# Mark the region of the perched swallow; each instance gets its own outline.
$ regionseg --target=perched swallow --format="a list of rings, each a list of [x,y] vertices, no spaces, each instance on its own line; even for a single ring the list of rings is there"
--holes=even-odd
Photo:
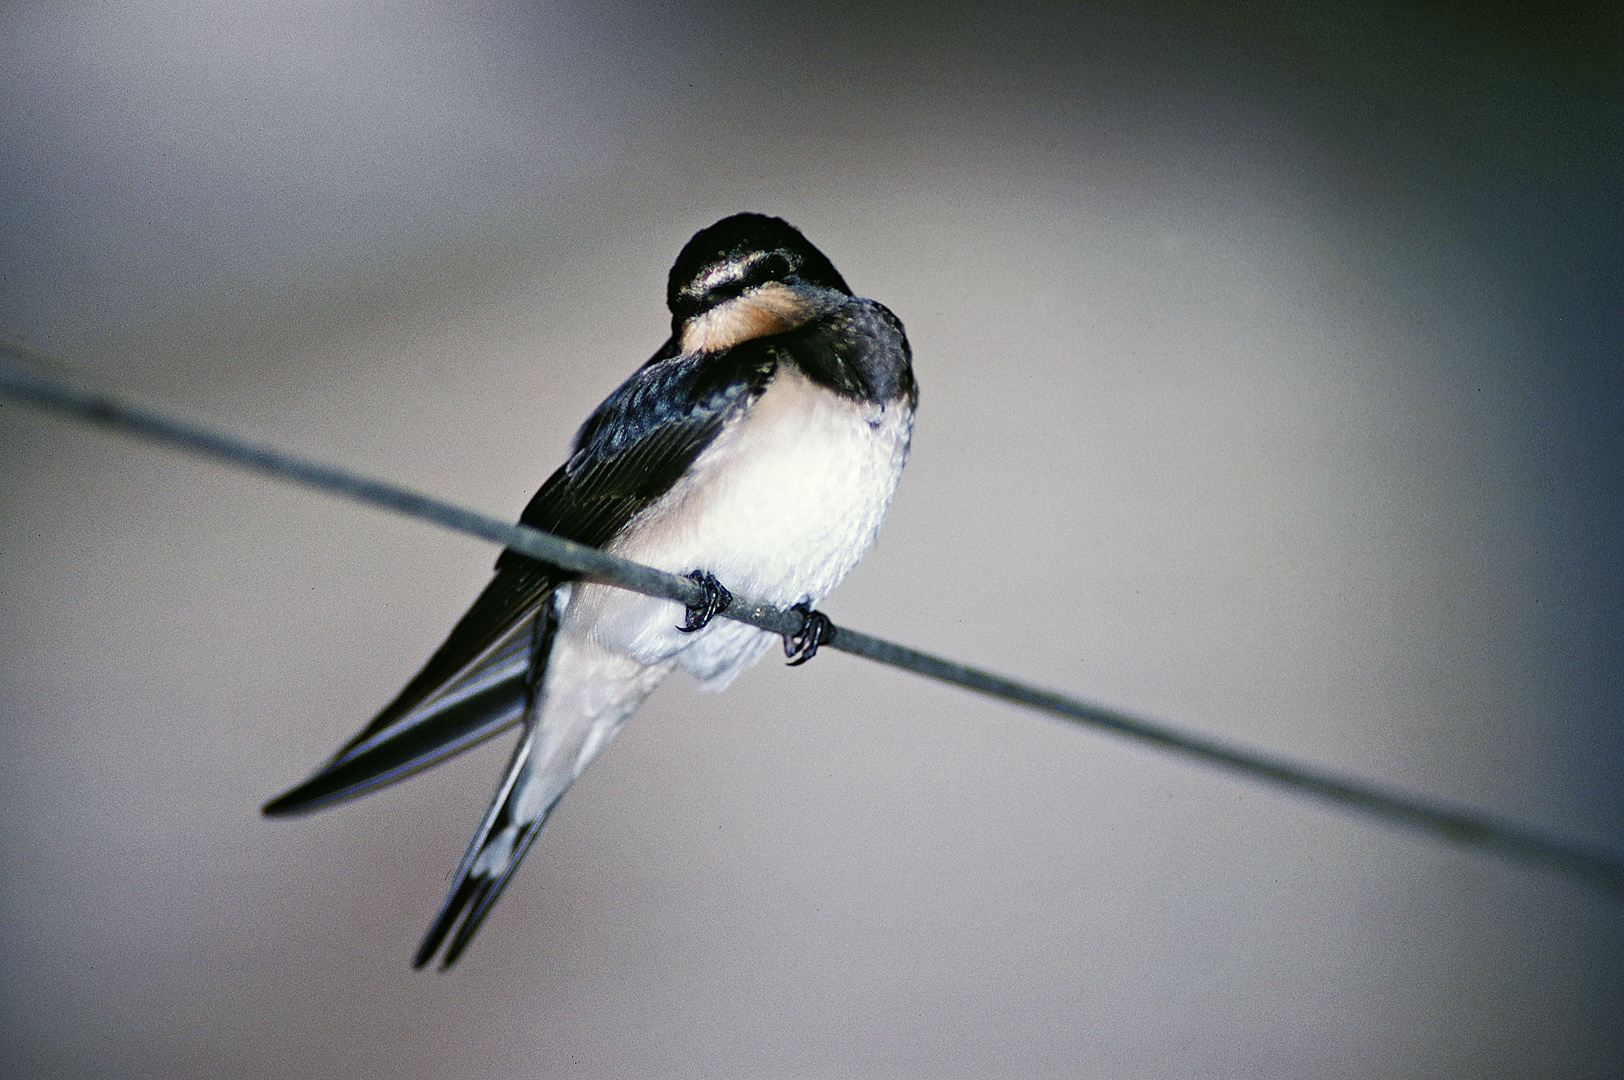
[[[562,795],[644,699],[678,665],[712,690],[721,690],[765,653],[775,635],[733,620],[709,620],[730,601],[729,589],[808,613],[808,630],[784,646],[795,663],[814,654],[828,622],[812,610],[851,570],[874,541],[907,457],[917,396],[909,346],[900,321],[883,305],[855,296],[827,258],[781,218],[739,213],[698,232],[682,250],[668,275],[671,338],[592,414],[575,437],[572,454],[529,501],[520,522],[703,583],[708,602],[693,608],[593,582],[509,550],[497,558],[494,577],[440,647],[398,696],[311,778],[263,807],[271,817],[308,812],[376,789],[461,752],[517,723],[523,731],[505,775],[457,870],[453,887],[413,960],[420,968],[444,946],[442,971],[462,955]]]

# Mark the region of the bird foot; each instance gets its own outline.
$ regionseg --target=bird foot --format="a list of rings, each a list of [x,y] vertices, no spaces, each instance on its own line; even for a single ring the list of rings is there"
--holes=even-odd
[[[696,569],[685,576],[695,581],[706,594],[700,604],[689,604],[687,608],[685,624],[676,628],[681,632],[692,633],[704,628],[719,613],[727,609],[734,597],[711,573]]]
[[[783,635],[785,656],[790,658],[787,666],[798,666],[813,658],[817,653],[820,646],[831,642],[835,634],[834,624],[826,615],[811,608],[809,602],[803,601],[788,609],[803,615],[804,620],[800,631],[793,635]]]

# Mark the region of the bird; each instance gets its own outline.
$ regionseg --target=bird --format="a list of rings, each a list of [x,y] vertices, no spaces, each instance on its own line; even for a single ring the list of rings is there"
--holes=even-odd
[[[804,630],[782,640],[790,664],[805,663],[829,637],[832,625],[816,608],[872,546],[908,457],[918,397],[909,342],[900,319],[881,303],[855,296],[828,258],[783,218],[739,212],[697,232],[680,251],[667,277],[670,338],[582,424],[566,461],[546,480],[520,515],[519,522],[698,582],[705,601],[689,607],[595,582],[508,549],[497,558],[492,578],[442,644],[392,701],[306,780],[263,806],[270,818],[303,814],[377,790],[518,725],[521,733],[505,773],[454,874],[450,890],[412,960],[419,970],[438,954],[442,972],[459,961],[565,792],[667,675],[679,666],[708,690],[720,691],[767,652],[778,635],[718,615],[737,591],[806,616]]]

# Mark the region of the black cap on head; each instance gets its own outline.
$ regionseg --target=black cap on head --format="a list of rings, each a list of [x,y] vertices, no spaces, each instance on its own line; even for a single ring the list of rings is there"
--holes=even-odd
[[[851,295],[848,286],[829,260],[796,229],[782,219],[754,213],[742,213],[725,218],[695,234],[683,248],[669,273],[667,301],[675,319],[687,318],[750,287],[769,281],[820,286]],[[714,281],[707,281],[719,267],[730,263],[739,267],[739,274],[716,275]]]

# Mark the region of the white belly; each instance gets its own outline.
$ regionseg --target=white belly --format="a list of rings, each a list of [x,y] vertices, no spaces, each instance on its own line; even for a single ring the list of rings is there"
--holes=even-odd
[[[731,419],[682,480],[607,547],[615,554],[675,573],[706,569],[729,589],[782,606],[822,600],[856,564],[874,541],[906,459],[913,415],[905,405],[865,405],[836,396],[786,364],[763,393],[741,416]],[[723,618],[693,636],[675,631],[683,616],[682,606],[603,586],[577,587],[564,623],[588,631],[600,647],[650,665],[673,659],[712,688],[719,689],[762,654],[774,636]]]

